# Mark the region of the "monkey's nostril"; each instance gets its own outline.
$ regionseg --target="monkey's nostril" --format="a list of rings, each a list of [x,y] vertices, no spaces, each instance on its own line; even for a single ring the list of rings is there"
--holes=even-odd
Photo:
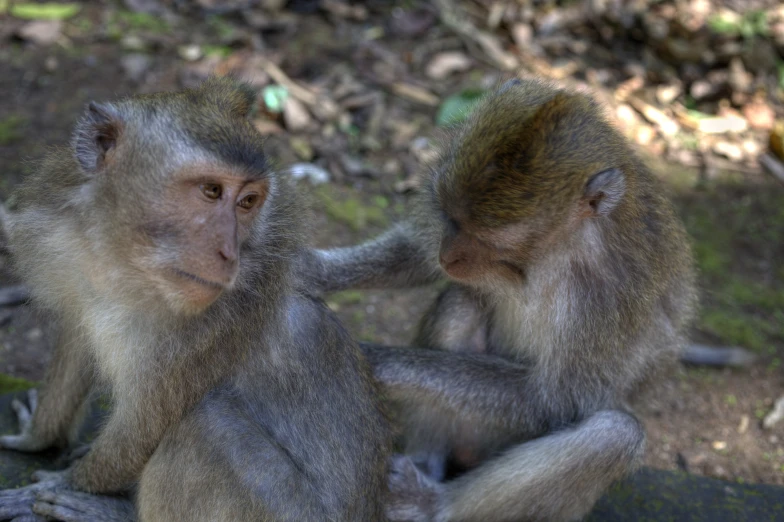
[[[236,256],[234,252],[230,250],[226,249],[222,249],[217,252],[222,260],[230,263],[234,263],[236,260]]]

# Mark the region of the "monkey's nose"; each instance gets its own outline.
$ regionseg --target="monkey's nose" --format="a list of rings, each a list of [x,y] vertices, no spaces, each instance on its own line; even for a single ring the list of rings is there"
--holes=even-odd
[[[224,247],[219,249],[218,253],[221,259],[226,262],[232,264],[236,262],[237,256],[236,249]]]

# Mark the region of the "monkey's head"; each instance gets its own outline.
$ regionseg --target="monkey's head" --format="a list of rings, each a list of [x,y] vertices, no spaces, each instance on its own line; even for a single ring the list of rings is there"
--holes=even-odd
[[[211,79],[195,89],[172,93],[138,96],[112,103],[91,103],[77,126],[73,141],[74,153],[84,175],[78,192],[95,235],[93,256],[106,258],[106,263],[96,262],[95,274],[90,274],[96,285],[120,281],[125,289],[142,293],[166,304],[174,313],[191,315],[202,312],[234,285],[240,271],[244,246],[255,232],[266,202],[275,189],[260,137],[247,119],[255,97],[247,87],[227,79]]]
[[[634,181],[630,176],[634,169],[623,137],[604,120],[594,102],[582,95],[562,91],[541,82],[512,80],[503,86],[475,109],[471,118],[461,127],[443,154],[441,163],[432,173],[427,197],[441,218],[439,263],[449,277],[471,285],[506,285],[522,281],[532,264],[540,261],[560,243],[580,240],[580,233],[613,219]]]

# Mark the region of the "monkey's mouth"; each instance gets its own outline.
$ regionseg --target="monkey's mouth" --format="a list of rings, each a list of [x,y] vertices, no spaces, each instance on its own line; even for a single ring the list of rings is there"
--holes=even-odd
[[[506,261],[498,261],[498,264],[504,271],[521,280],[525,280],[526,276],[525,270],[513,263]]]
[[[225,287],[225,285],[215,282],[207,280],[189,272],[180,269],[174,268],[172,270],[173,273],[181,278],[190,280],[199,284],[206,287],[218,290],[223,290]]]

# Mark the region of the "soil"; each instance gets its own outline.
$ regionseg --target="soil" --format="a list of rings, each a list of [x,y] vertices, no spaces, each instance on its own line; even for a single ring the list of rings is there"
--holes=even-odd
[[[782,243],[784,190],[757,173],[707,179],[684,167],[655,161],[656,170],[669,184],[688,229],[694,234],[700,268],[704,309],[692,333],[695,339],[717,344],[743,344],[761,356],[752,367],[739,369],[678,368],[663,378],[663,382],[634,403],[648,430],[647,464],[656,468],[677,469],[729,480],[784,485],[784,422],[770,430],[762,430],[761,420],[784,390],[780,360],[784,354],[782,282]],[[13,115],[17,121],[12,136],[0,137],[0,199],[7,200],[14,185],[33,167],[26,161],[40,156],[47,146],[67,143],[72,126],[89,100],[106,100],[127,94],[180,88],[195,66],[179,58],[177,43],[188,41],[182,32],[158,36],[142,33],[155,44],[145,52],[149,60],[141,77],[132,78],[120,60],[131,53],[127,40],[69,34],[71,45],[37,46],[10,36],[21,22],[0,17],[0,121]],[[356,145],[350,132],[338,145],[324,137],[336,129],[306,135],[334,177],[327,186],[313,187],[302,181],[303,190],[312,194],[315,218],[314,243],[319,246],[347,245],[371,237],[405,214],[411,195],[396,189],[397,184],[415,174],[417,167],[407,147],[414,137],[438,134],[433,124],[434,108],[384,94],[386,117],[396,122],[417,126],[402,149]],[[287,55],[285,73],[304,82],[315,82],[335,71],[348,70],[364,62],[380,62],[390,52],[389,62],[417,60],[401,51],[409,41],[390,32],[379,40],[385,47],[355,46],[356,35],[373,27],[373,19],[362,24],[307,11],[308,2],[291,2],[296,24],[265,32],[268,56]],[[437,293],[433,288],[408,291],[343,292],[327,300],[358,338],[389,344],[405,344],[411,339],[419,318]],[[45,321],[27,305],[0,308],[0,373],[37,381],[43,378],[51,344]],[[270,135],[267,148],[283,165],[300,160],[289,131]],[[325,154],[330,145],[375,167],[368,173],[350,173],[339,154]],[[97,28],[105,19],[103,2],[81,14]],[[446,45],[450,36],[437,26],[428,28],[430,41]],[[1,257],[0,286],[14,284],[6,257]],[[197,33],[214,24],[205,18],[190,18],[188,30]],[[360,76],[374,90],[379,90],[371,78],[378,71],[370,63]],[[352,114],[360,129],[372,115],[359,110]],[[477,64],[473,72],[500,78],[485,64]],[[246,49],[244,41],[225,44],[236,53]],[[455,80],[456,84],[471,84],[469,72]],[[441,85],[441,92],[455,91],[456,85]],[[761,289],[746,297],[743,288]]]

